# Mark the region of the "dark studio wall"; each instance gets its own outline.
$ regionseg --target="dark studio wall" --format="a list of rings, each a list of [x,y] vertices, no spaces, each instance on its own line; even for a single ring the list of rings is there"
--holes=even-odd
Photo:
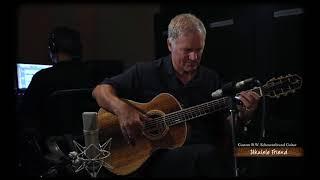
[[[138,61],[145,61],[153,58],[154,50],[153,45],[154,41],[153,28],[153,15],[159,11],[159,4],[155,3],[114,3],[116,2],[109,3],[22,3],[16,8],[17,24],[17,41],[16,58],[18,62],[35,63],[40,63],[49,64],[47,52],[47,35],[55,26],[67,26],[78,30],[81,34],[83,46],[83,58],[86,62],[93,59],[106,60],[120,60],[127,64],[131,64]]]

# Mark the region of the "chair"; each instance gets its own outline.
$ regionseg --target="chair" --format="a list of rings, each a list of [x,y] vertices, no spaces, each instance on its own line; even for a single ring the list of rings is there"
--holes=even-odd
[[[59,90],[52,93],[48,98],[45,112],[46,116],[43,123],[40,131],[42,131],[41,134],[45,136],[57,136],[67,134],[71,134],[75,136],[83,134],[82,113],[87,111],[91,111],[95,112],[99,110],[99,107],[94,99],[91,94],[92,89],[69,89],[67,90]]]

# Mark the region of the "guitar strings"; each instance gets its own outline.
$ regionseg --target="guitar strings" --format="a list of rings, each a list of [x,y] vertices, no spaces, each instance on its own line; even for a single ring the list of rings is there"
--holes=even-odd
[[[189,110],[191,109],[192,110],[191,108],[187,108],[188,109],[184,109],[170,113],[163,116],[161,116],[146,122],[145,127],[148,128],[151,126],[151,127],[155,125],[159,124],[159,122],[164,120],[168,122],[169,121],[174,118],[177,118],[182,115],[188,116],[190,112],[193,112]],[[196,107],[192,107],[194,110],[194,108],[198,108],[198,106],[194,106]]]
[[[207,114],[201,114],[201,110],[205,112],[208,111],[210,111],[208,113],[212,112],[212,110],[218,110],[214,107],[217,105],[224,105],[225,102],[227,98],[225,97],[220,99],[207,102],[191,107],[184,109],[179,110],[153,119],[145,122],[145,129],[152,127],[159,124],[159,122],[163,121],[163,120],[167,122],[172,123],[172,119],[174,121],[178,121],[174,119],[180,119],[184,120],[185,119],[189,119],[196,118],[197,114],[195,117],[194,112],[199,112],[200,109],[200,113],[197,113],[201,116]]]
[[[222,98],[224,99],[220,99],[219,102],[210,102],[201,104],[193,107],[194,108],[187,109],[183,112],[181,112],[181,115],[177,114],[179,113],[173,114],[174,115],[168,117],[168,123],[174,123],[169,125],[173,125],[181,122],[199,117],[213,112],[218,110],[221,109],[225,108],[226,100],[228,98]],[[183,117],[177,120],[177,116],[182,116]],[[220,106],[217,106],[218,105]]]
[[[168,122],[169,125],[173,125],[178,123],[205,115],[228,107],[226,105],[226,100],[230,97],[225,97],[220,99],[207,102],[194,106],[184,109],[179,110],[153,119],[145,122],[145,129],[152,127],[153,127],[159,124],[159,122],[164,121]],[[223,106],[217,109],[217,105]],[[198,111],[197,115],[193,114]],[[202,110],[205,113],[201,113]],[[177,119],[179,120],[177,122],[176,118]],[[210,112],[205,112],[208,111]]]
[[[154,119],[154,121],[149,121],[149,122],[146,127],[147,128],[151,127],[155,125],[159,125],[159,122],[162,121],[166,121],[169,126],[182,122],[188,120],[205,115],[213,111],[211,106],[211,109],[207,103],[206,107],[200,106],[193,107],[193,109],[184,109],[180,111],[165,115],[165,118],[164,116]],[[215,110],[218,110],[218,108],[215,108]],[[196,114],[193,112],[197,112]],[[200,108],[200,113],[199,111]],[[205,113],[202,113],[203,112]]]

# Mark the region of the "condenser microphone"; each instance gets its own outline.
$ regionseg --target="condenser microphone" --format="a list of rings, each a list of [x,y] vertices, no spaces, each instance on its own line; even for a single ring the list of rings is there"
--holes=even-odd
[[[210,95],[214,98],[216,98],[221,97],[226,95],[230,95],[235,93],[243,88],[248,84],[254,82],[255,78],[252,77],[238,82],[237,83],[233,82],[234,81],[228,83],[224,85],[223,86],[222,88],[215,91]]]
[[[78,172],[85,168],[92,177],[96,177],[100,170],[102,165],[108,168],[114,168],[104,161],[104,159],[111,155],[109,150],[111,145],[111,138],[102,145],[100,145],[99,134],[99,128],[97,124],[97,112],[82,112],[83,124],[83,131],[85,144],[85,148],[75,141],[74,142],[77,149],[80,150],[80,153],[74,152],[70,152],[69,156],[72,158],[73,164],[75,166],[80,165],[75,172]]]
[[[85,154],[89,159],[94,159],[98,154],[99,156],[99,129],[97,125],[97,113],[95,112],[83,112],[82,116],[83,120],[83,130],[85,145],[86,149]]]

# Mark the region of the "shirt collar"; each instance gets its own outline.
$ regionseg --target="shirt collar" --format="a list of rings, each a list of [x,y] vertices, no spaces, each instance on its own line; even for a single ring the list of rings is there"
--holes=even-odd
[[[165,69],[166,69],[169,76],[177,78],[176,77],[175,71],[173,67],[171,54],[165,58],[165,62],[164,63]],[[199,80],[201,79],[200,75],[201,77],[201,66],[199,66],[195,76],[187,85],[188,86],[198,86],[199,84]]]
[[[172,60],[171,55],[170,53],[169,57],[168,55],[165,61],[165,68],[167,69],[168,75],[175,75],[175,70],[173,68]]]

